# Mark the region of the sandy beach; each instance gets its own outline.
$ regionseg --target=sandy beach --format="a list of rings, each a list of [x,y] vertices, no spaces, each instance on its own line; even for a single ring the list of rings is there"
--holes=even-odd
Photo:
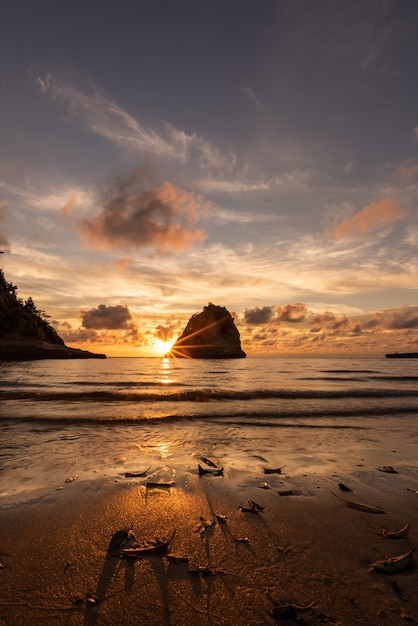
[[[417,570],[414,566],[395,573],[375,572],[369,565],[404,554],[418,547],[418,485],[417,376],[409,365],[377,361],[349,363],[341,360],[305,361],[263,359],[231,364],[206,362],[178,364],[165,360],[111,359],[77,363],[13,364],[4,369],[2,384],[0,515],[0,625],[131,626],[239,626],[288,624],[340,624],[344,626],[393,626],[418,622]],[[165,552],[132,559],[107,549],[117,531],[130,531],[139,547],[173,537]],[[198,465],[211,470],[204,457],[223,469],[223,476],[199,475]],[[398,531],[408,523],[409,535],[396,540],[378,533]],[[149,487],[146,482],[173,481],[171,487]],[[249,499],[264,508],[252,512]],[[125,476],[141,469],[147,476]],[[282,473],[264,473],[281,467]],[[349,508],[342,498],[358,506]]]
[[[284,468],[282,474],[247,473],[220,476],[198,475],[197,464],[178,476],[174,485],[168,488],[145,487],[146,478],[103,479],[98,489],[97,480],[70,482],[39,503],[2,510],[0,517],[0,590],[0,623],[10,625],[47,624],[202,625],[301,624],[386,625],[418,623],[417,570],[410,569],[394,574],[371,572],[370,563],[407,552],[418,544],[418,483],[415,468],[404,467],[396,475],[379,471],[371,457],[349,471],[337,465],[331,473],[310,472],[297,475]],[[115,531],[129,528],[139,544],[176,533],[166,554],[145,556],[134,560],[111,555],[106,550]],[[304,607],[314,602],[309,610],[290,609],[299,620],[273,617],[273,607],[289,604]],[[383,509],[385,514],[372,514],[351,508],[331,494]],[[379,529],[396,530],[409,523],[409,537],[395,540],[378,535]],[[248,498],[266,508],[258,512],[243,512],[239,507],[248,507]],[[353,490],[345,493],[337,486],[342,482]],[[173,562],[171,557],[187,557],[187,562]]]

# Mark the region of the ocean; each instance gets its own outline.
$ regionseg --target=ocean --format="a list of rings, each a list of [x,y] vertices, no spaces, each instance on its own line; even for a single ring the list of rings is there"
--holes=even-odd
[[[124,481],[126,472],[145,470],[158,479],[178,478],[187,489],[187,477],[195,473],[200,455],[215,459],[231,480],[239,481],[243,472],[250,468],[260,477],[265,467],[287,466],[292,475],[331,472],[337,462],[339,469],[359,467],[366,452],[378,465],[401,464],[414,473],[418,466],[418,360],[399,359],[252,358],[233,360],[198,360],[151,358],[109,358],[105,360],[50,360],[1,364],[0,399],[0,509],[53,500],[74,482],[84,483],[88,489],[98,489],[104,481]]]

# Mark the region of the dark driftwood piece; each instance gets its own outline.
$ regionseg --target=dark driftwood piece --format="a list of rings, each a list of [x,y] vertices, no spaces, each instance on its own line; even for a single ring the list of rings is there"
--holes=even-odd
[[[143,556],[155,554],[164,554],[168,550],[169,546],[175,535],[177,529],[175,529],[172,534],[170,538],[164,541],[157,539],[152,543],[147,544],[142,546],[132,546],[128,548],[122,549],[121,556],[129,558],[140,558]]]

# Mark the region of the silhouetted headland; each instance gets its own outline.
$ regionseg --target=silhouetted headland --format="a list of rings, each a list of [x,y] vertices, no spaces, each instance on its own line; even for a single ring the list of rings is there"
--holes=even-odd
[[[6,281],[2,270],[0,270],[0,361],[9,361],[51,359],[69,359],[106,358],[106,354],[98,354],[87,351],[66,346],[63,340],[45,318],[48,316],[42,311],[38,310],[32,298],[25,301],[17,297],[17,287]]]
[[[418,358],[418,352],[396,353],[398,352],[394,353],[390,353],[386,354],[386,358]]]
[[[182,333],[166,356],[170,357],[204,359],[221,359],[246,358],[246,353],[242,350],[239,332],[235,325],[232,317],[226,308],[209,303],[202,312],[194,314],[190,319]]]

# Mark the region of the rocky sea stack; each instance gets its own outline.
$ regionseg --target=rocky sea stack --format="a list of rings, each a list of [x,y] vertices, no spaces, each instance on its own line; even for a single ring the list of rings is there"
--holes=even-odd
[[[209,303],[202,312],[194,314],[190,319],[181,335],[174,344],[167,356],[172,357],[202,359],[221,359],[246,358],[246,353],[242,350],[239,332],[235,325],[232,317],[226,308]]]
[[[39,311],[31,297],[24,302],[17,296],[17,287],[6,281],[2,270],[0,270],[0,361],[32,360],[45,359],[106,358],[105,354],[98,354],[66,346],[63,340],[45,318],[47,317],[43,311]]]

